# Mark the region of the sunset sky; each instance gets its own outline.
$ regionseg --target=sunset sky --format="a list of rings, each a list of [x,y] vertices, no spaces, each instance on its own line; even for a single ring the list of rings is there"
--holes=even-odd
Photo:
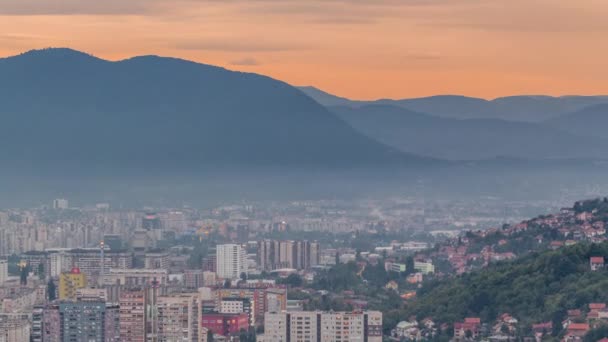
[[[488,98],[518,94],[608,94],[608,0],[96,0],[0,0],[0,56],[14,55],[34,48],[53,47],[70,47],[107,59],[116,60],[137,55],[150,54],[179,57],[238,70],[262,73],[295,85],[313,85],[335,94],[357,99],[404,98],[438,94],[460,94]]]

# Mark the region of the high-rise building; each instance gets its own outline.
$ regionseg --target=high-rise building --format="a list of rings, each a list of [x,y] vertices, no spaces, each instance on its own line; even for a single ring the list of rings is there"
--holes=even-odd
[[[216,306],[220,307],[222,300],[226,298],[247,298],[251,304],[251,314],[250,312],[251,321],[257,326],[264,325],[264,313],[268,311],[277,309],[284,310],[286,306],[287,291],[285,287],[257,286],[246,286],[248,287],[230,288],[223,288],[215,290],[215,296],[217,301]]]
[[[274,240],[262,240],[258,242],[257,251],[257,261],[259,269],[267,271],[274,269]]]
[[[120,339],[120,341],[127,342],[146,342],[146,296],[146,290],[140,290],[122,291],[120,295],[119,304]]]
[[[315,241],[310,243],[309,262],[309,266],[312,267],[318,266],[320,263],[320,246],[318,242]]]
[[[105,342],[105,316],[106,306],[105,302],[63,302],[59,304],[59,312],[61,324],[60,333],[61,331],[61,341],[70,342]]]
[[[142,219],[142,229],[147,230],[153,230],[162,229],[162,226],[161,221],[159,217],[156,213],[146,213]]]
[[[235,244],[226,244],[222,245],[218,245],[216,248],[217,273],[218,277],[226,279],[239,279],[242,273],[247,273],[246,256],[247,255],[245,250],[241,245]]]
[[[67,199],[57,198],[59,199],[54,199],[52,205],[53,209],[58,210],[64,210],[69,208],[69,203]]]
[[[105,319],[105,327],[104,325],[105,332],[105,342],[121,342],[120,329],[120,309],[119,305],[115,304],[106,304]]]
[[[144,262],[144,267],[147,269],[168,269],[170,265],[169,254],[167,251],[159,250],[152,250],[154,251],[149,251],[145,253]]]
[[[212,251],[210,255],[202,259],[202,270],[215,273],[217,270],[217,251]]]
[[[258,336],[258,341],[270,342],[303,341],[312,341],[331,342],[335,341],[348,342],[382,342],[382,313],[377,311],[359,312],[316,312],[298,311],[294,312],[265,313],[265,332],[263,336]]]
[[[295,268],[296,248],[294,241],[279,241],[279,260],[275,262],[275,268]]]
[[[31,325],[29,314],[21,313],[17,314],[3,313],[0,316],[0,341],[5,342],[17,342],[30,341],[30,337]]]
[[[189,269],[184,271],[184,287],[185,287],[189,289],[197,289],[201,287],[205,286],[204,281],[204,277],[203,273],[205,273],[201,270],[193,270]]]
[[[46,342],[47,341],[57,342],[60,341],[61,331],[61,323],[58,305],[54,304],[46,306],[43,311],[42,324],[42,340]]]
[[[35,307],[32,312],[32,316],[31,335],[31,342],[43,342],[43,323],[44,307]]]
[[[264,312],[280,312],[287,309],[287,293],[286,289],[282,288],[269,288],[265,290]],[[263,318],[263,315],[260,316]]]
[[[311,242],[306,240],[290,241],[268,240],[263,240],[258,242],[257,255],[257,261],[260,269],[268,271],[283,268],[306,269],[319,264],[319,246],[318,242]]]
[[[7,260],[0,259],[0,286],[1,286],[7,281],[8,277],[8,264]]]
[[[81,273],[80,269],[75,267],[70,272],[62,273],[59,280],[59,299],[64,300],[76,300],[77,294],[77,290],[87,287],[87,278],[85,274]]]
[[[200,307],[197,293],[186,293],[169,296],[162,296],[158,297],[156,306],[158,314],[157,317],[158,324],[155,333],[158,342],[187,341],[198,341],[198,337],[200,320]]]
[[[104,250],[103,259],[99,248],[91,248],[89,249],[74,249],[66,252],[65,261],[80,269],[80,271],[86,275],[91,283],[95,283],[100,275],[103,267],[104,272],[107,274],[110,269],[120,268],[121,269],[133,268],[133,258],[132,254],[124,251],[120,251]]]

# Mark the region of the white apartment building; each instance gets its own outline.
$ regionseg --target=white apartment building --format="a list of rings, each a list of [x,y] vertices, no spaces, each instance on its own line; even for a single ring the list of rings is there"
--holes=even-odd
[[[0,260],[0,286],[1,286],[7,281],[8,277],[8,264],[7,260]]]
[[[245,250],[241,245],[235,244],[224,244],[222,245],[217,245],[216,250],[216,260],[217,276],[224,279],[239,279],[242,273],[247,273],[247,259],[246,261],[247,254]]]
[[[382,313],[377,311],[353,312],[317,312],[298,311],[294,312],[265,313],[265,334],[258,336],[257,341],[271,342],[285,342],[289,341],[312,342],[320,341],[325,342],[382,342]]]
[[[64,210],[69,208],[69,203],[67,199],[62,199],[61,198],[53,200],[53,209],[55,209]]]

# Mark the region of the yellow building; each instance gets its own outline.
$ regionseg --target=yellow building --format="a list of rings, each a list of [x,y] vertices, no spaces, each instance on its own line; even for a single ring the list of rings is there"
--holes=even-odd
[[[78,289],[86,288],[87,284],[86,275],[83,273],[81,273],[79,268],[72,268],[71,272],[67,273],[68,272],[60,274],[59,291],[59,296],[58,296],[60,300],[76,300],[76,294]]]

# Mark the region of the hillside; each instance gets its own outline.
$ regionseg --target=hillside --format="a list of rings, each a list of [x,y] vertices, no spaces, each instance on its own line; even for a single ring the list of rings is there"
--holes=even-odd
[[[436,158],[456,160],[470,160],[503,157],[541,159],[554,158],[571,158],[608,157],[608,143],[599,139],[575,136],[537,123],[515,122],[496,119],[466,119],[462,120],[438,117],[412,111],[392,105],[375,105],[356,107],[327,107],[356,129],[372,138],[406,152],[431,156]]]
[[[606,137],[606,127],[608,127],[608,104],[602,104],[584,108],[584,109],[555,118],[546,122],[547,125],[574,134],[581,136],[594,137],[605,139]]]
[[[584,313],[589,311],[588,307],[590,303],[608,303],[608,293],[604,290],[608,284],[608,270],[591,271],[589,264],[590,257],[608,257],[608,242],[600,244],[580,244],[555,251],[548,251],[540,254],[534,253],[514,261],[495,264],[483,270],[463,275],[453,279],[442,280],[427,284],[418,293],[418,298],[411,302],[399,316],[406,317],[413,315],[420,319],[431,317],[435,322],[452,324],[463,320],[467,317],[480,317],[482,322],[494,322],[503,312],[518,318],[522,335],[530,334],[532,324],[544,322],[553,322],[557,335],[561,330],[561,323],[568,317],[567,310],[580,310]]]
[[[282,82],[260,75],[236,72],[183,60],[153,56],[142,56],[116,62],[106,61],[71,49],[48,49],[33,51],[0,60],[0,114],[3,122],[0,128],[0,155],[6,166],[23,165],[43,171],[47,166],[72,170],[81,168],[146,169],[150,171],[197,169],[209,166],[233,165],[242,166],[250,165],[346,166],[395,165],[418,166],[433,162],[426,158],[406,155],[364,136],[298,90]]]

